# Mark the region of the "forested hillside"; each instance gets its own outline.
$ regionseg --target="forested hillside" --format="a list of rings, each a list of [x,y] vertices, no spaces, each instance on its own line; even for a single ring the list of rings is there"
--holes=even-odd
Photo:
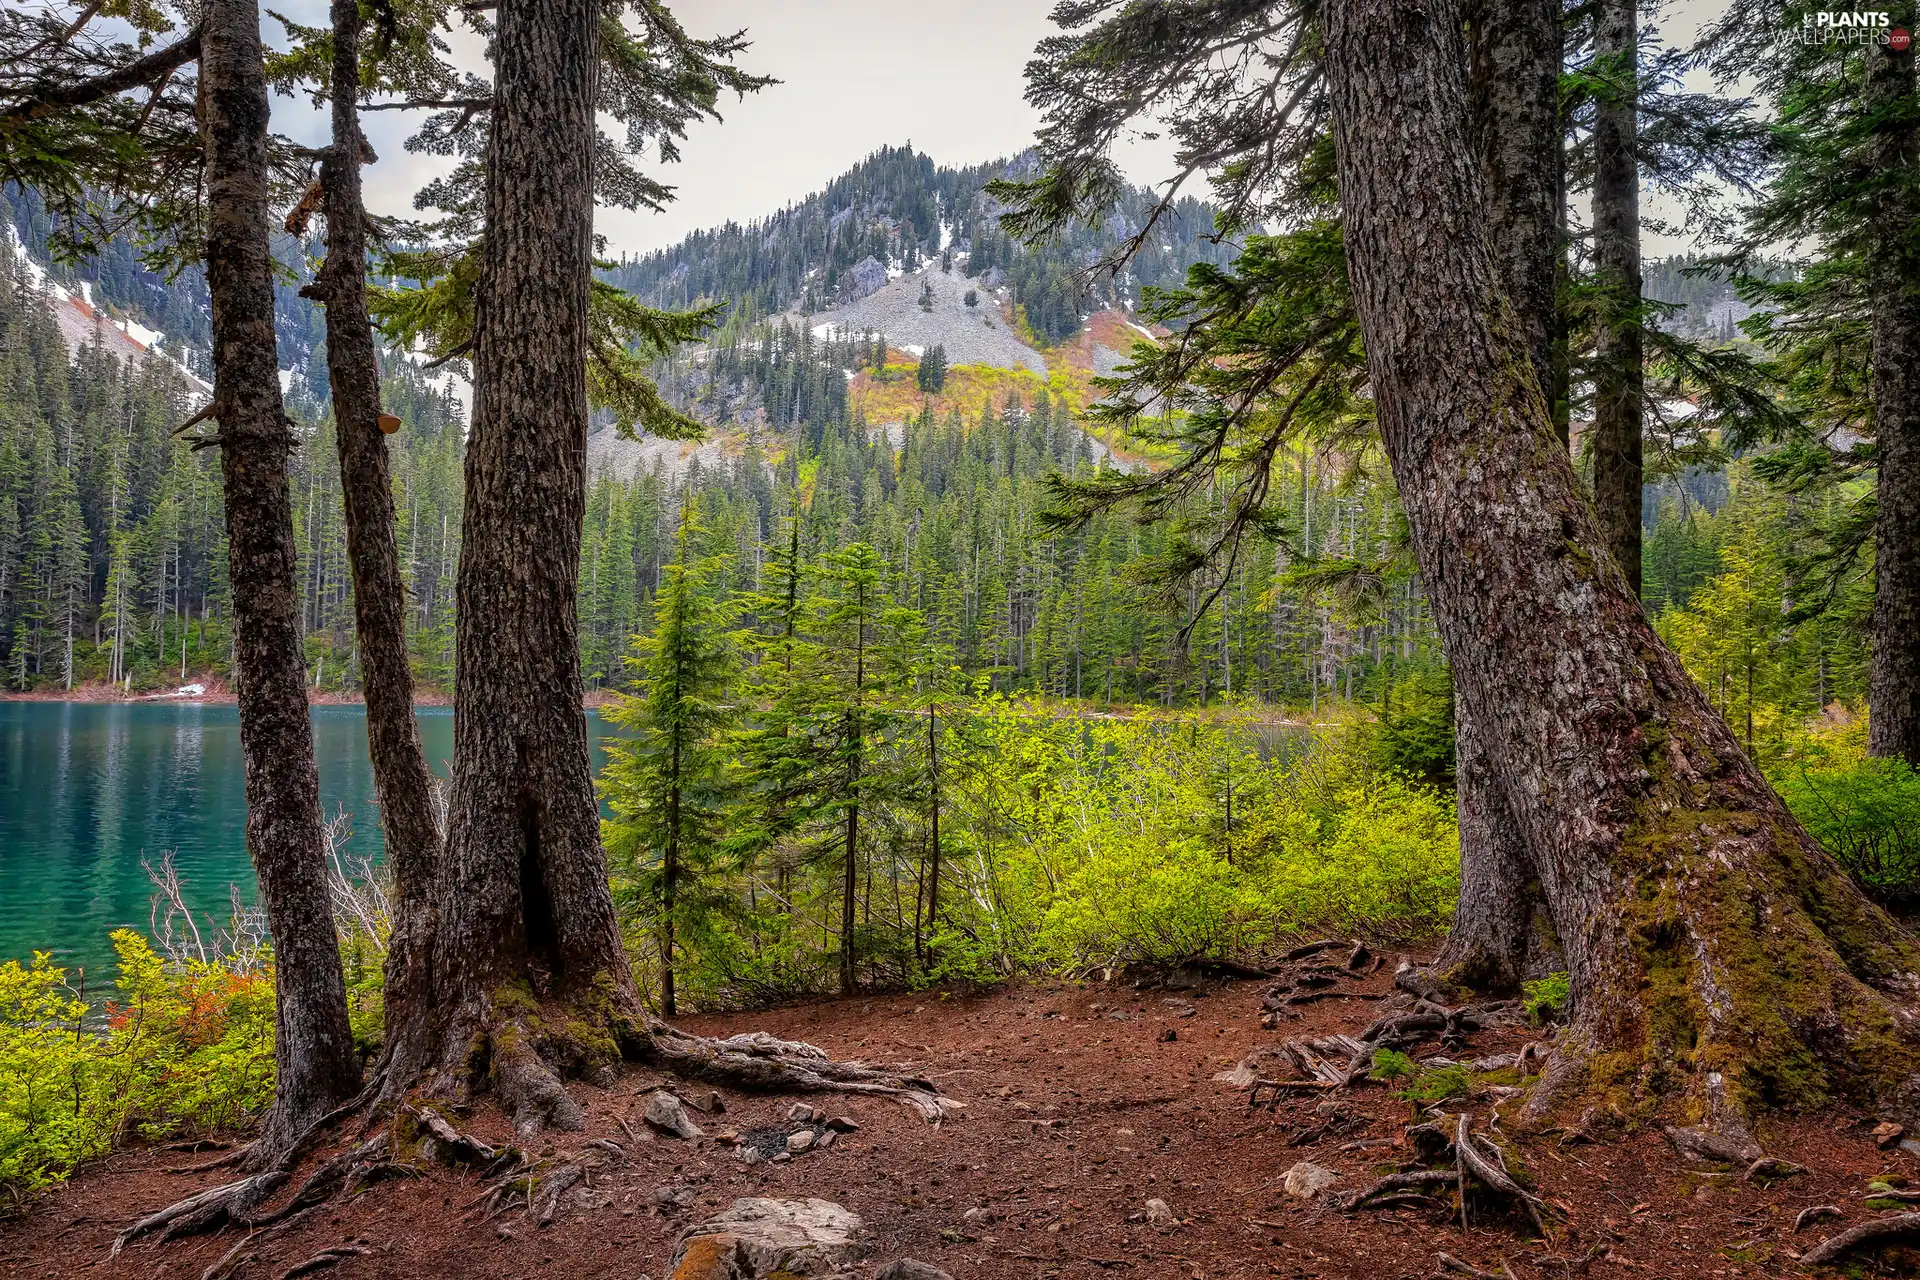
[[[1008,284],[1036,334],[1056,343],[1074,334],[1095,297],[1080,273],[1142,227],[1155,201],[1146,190],[1130,187],[1102,221],[1078,221],[1044,245],[1024,246],[998,229],[999,203],[981,190],[988,180],[1031,172],[1033,156],[960,168],[940,166],[909,147],[885,146],[816,193],[766,218],[697,233],[672,248],[622,261],[607,278],[659,307],[684,307],[702,299],[724,301],[756,318],[792,309],[810,315],[873,286],[853,269],[869,257],[885,271],[910,271],[931,260],[964,260],[968,274]],[[1216,215],[1209,205],[1187,198],[1161,222],[1117,279],[1101,282],[1099,305],[1137,305],[1140,287],[1178,285],[1193,261],[1225,263],[1235,254],[1231,241],[1213,242]]]

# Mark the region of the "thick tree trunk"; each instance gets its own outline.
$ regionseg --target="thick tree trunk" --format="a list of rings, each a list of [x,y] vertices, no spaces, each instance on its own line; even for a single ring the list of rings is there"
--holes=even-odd
[[[1596,338],[1592,451],[1594,506],[1605,545],[1637,597],[1641,586],[1643,451],[1643,347],[1639,311],[1642,287],[1637,149],[1637,0],[1600,0],[1595,19],[1595,60],[1615,78],[1610,90],[1596,102],[1594,126],[1593,255],[1602,293]]]
[[[358,1093],[362,1073],[352,1045],[342,973],[325,877],[323,833],[297,614],[296,562],[286,465],[295,442],[281,403],[268,234],[267,135],[269,108],[255,0],[212,0],[205,13],[200,82],[208,212],[207,275],[212,307],[214,415],[219,427],[234,615],[236,687],[248,806],[247,839],[275,948],[277,1095],[258,1150],[276,1158],[316,1119]]]
[[[1463,707],[1480,728],[1565,952],[1575,991],[1574,1023],[1557,1048],[1546,1099],[1580,1080],[1599,1095],[1682,1094],[1684,1118],[1702,1121],[1748,1148],[1742,1115],[1760,1106],[1811,1102],[1837,1093],[1871,1096],[1893,1110],[1920,1111],[1920,1080],[1913,1076],[1920,947],[1867,899],[1794,821],[1651,626],[1605,546],[1525,360],[1489,252],[1481,178],[1469,136],[1459,12],[1449,0],[1342,0],[1328,9],[1327,58],[1350,275],[1369,354],[1377,415]]]
[[[1869,744],[1875,755],[1900,757],[1920,767],[1920,249],[1915,246],[1913,229],[1920,221],[1920,110],[1916,108],[1915,53],[1878,45],[1868,52],[1867,109],[1884,117],[1875,169],[1889,178],[1874,215],[1876,252],[1869,263],[1872,316],[1872,388],[1878,456],[1878,501]]]
[[[1493,263],[1514,315],[1516,334],[1543,392],[1564,382],[1555,360],[1566,351],[1556,299],[1561,248],[1560,181],[1562,146],[1558,109],[1562,19],[1559,0],[1486,0],[1472,9],[1470,90],[1475,145],[1486,184],[1489,239],[1498,248]],[[1543,903],[1494,766],[1473,719],[1456,707],[1456,769],[1461,855],[1461,896],[1455,924],[1434,968],[1449,980],[1489,993],[1512,993],[1524,978],[1539,977],[1555,963]]]
[[[396,887],[395,928],[387,956],[384,1001],[388,1052],[429,1025],[422,1003],[431,990],[428,951],[440,841],[433,787],[412,705],[413,685],[405,632],[406,588],[399,561],[391,473],[380,413],[378,364],[366,296],[366,218],[359,167],[370,155],[358,123],[361,19],[357,0],[332,0],[332,144],[322,164],[323,206],[327,230],[327,258],[308,293],[326,305],[328,373],[334,408],[359,653],[365,694],[369,748],[387,858]]]
[[[455,774],[432,950],[436,1065],[446,1088],[491,1083],[515,1111],[520,1128],[579,1127],[581,1114],[542,1059],[560,1058],[585,1071],[609,1067],[616,1044],[561,1043],[560,1019],[542,1019],[543,1005],[574,1011],[591,1002],[603,1016],[637,1026],[640,1002],[616,927],[590,769],[577,642],[576,589],[585,494],[587,308],[590,276],[597,14],[595,0],[505,0],[498,10],[495,101],[486,180],[486,227],[475,334],[476,402],[466,460],[466,491],[458,581]]]

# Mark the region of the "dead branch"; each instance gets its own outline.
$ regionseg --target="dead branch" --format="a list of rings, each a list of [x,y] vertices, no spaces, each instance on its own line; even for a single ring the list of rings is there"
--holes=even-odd
[[[1498,1273],[1489,1272],[1474,1266],[1443,1252],[1438,1254],[1436,1262],[1441,1274],[1452,1273],[1468,1276],[1473,1280],[1504,1280]]]
[[[1821,1204],[1804,1208],[1796,1217],[1792,1232],[1797,1233],[1811,1223],[1830,1217],[1843,1217],[1844,1213],[1837,1205]]]
[[[1807,1267],[1824,1265],[1852,1251],[1867,1245],[1904,1238],[1920,1238],[1920,1213],[1903,1213],[1863,1223],[1829,1238],[1800,1258],[1800,1266]]]

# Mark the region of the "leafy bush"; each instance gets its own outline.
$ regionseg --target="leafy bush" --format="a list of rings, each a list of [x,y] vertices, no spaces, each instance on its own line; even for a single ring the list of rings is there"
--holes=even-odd
[[[156,1137],[237,1128],[270,1101],[273,1087],[274,1001],[271,969],[240,970],[219,961],[164,962],[139,933],[120,929],[111,936],[118,958],[118,997],[97,1008],[67,983],[66,973],[43,951],[25,965],[10,960],[0,965],[0,1193],[12,1199],[58,1180],[82,1162],[106,1154],[121,1136]]]
[[[1865,722],[1859,721],[1834,729],[1812,733],[1783,754],[1770,771],[1775,787],[1807,831],[1844,866],[1869,895],[1888,906],[1907,911],[1920,910],[1920,773],[1902,760],[1868,757],[1865,752]]]
[[[1543,1026],[1564,1016],[1570,1006],[1571,990],[1569,973],[1556,971],[1543,979],[1522,983],[1525,1005],[1530,1021],[1537,1026]]]

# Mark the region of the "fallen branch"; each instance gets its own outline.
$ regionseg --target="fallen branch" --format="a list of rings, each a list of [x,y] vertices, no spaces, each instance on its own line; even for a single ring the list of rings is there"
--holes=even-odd
[[[1504,1280],[1500,1274],[1483,1270],[1454,1257],[1442,1251],[1437,1257],[1436,1262],[1442,1273],[1454,1273],[1470,1277],[1474,1280]]]
[[[1854,1250],[1870,1244],[1911,1237],[1920,1239],[1920,1213],[1904,1213],[1863,1223],[1828,1239],[1800,1258],[1800,1266],[1807,1267],[1824,1265]]]

